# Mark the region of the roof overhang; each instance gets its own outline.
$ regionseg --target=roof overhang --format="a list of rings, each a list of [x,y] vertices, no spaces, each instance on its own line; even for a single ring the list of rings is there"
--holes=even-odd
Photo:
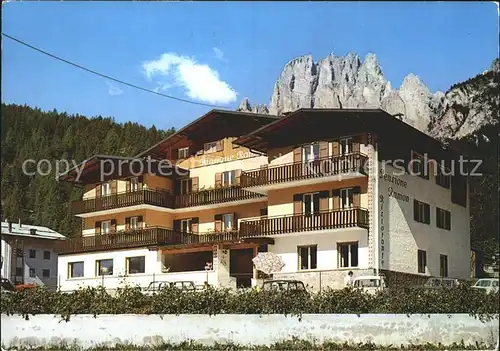
[[[394,144],[418,146],[422,153],[429,149],[434,156],[444,159],[455,158],[459,157],[459,153],[451,149],[445,149],[440,141],[435,139],[420,131],[399,119],[380,109],[299,109],[274,122],[249,133],[237,139],[234,143],[266,154],[271,149],[300,145],[319,140],[328,140],[343,136],[369,132],[376,134],[380,141],[386,140]]]
[[[141,158],[100,155],[96,155],[74,167],[59,177],[59,181],[63,181],[73,183],[79,185],[99,183],[111,180],[146,174],[175,178],[178,175],[187,175],[189,171],[166,160],[159,161],[154,159],[146,158]]]
[[[244,112],[220,110],[211,110],[211,111],[187,125],[178,131],[137,156],[138,157],[150,156],[153,158],[161,159],[165,158],[166,151],[182,141],[188,140],[191,145],[201,148],[205,142],[220,140],[227,137],[238,137],[273,122],[279,118],[278,116],[266,115]]]

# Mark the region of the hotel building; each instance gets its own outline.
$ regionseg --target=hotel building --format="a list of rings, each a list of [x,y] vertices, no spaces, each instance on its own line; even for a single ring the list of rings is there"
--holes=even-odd
[[[459,154],[442,147],[441,143],[381,110],[317,109],[300,109],[283,117],[229,111],[213,110],[137,156],[128,158],[97,155],[62,176],[61,180],[75,183],[83,187],[84,197],[72,205],[74,214],[82,219],[82,233],[63,243],[59,257],[59,281],[62,290],[72,290],[83,285],[102,285],[112,290],[124,282],[146,286],[152,281],[190,281],[228,287],[250,286],[263,277],[253,266],[252,258],[260,252],[269,251],[281,256],[285,264],[282,270],[272,274],[273,278],[298,279],[315,289],[342,287],[344,277],[351,269],[355,276],[383,273],[388,277],[418,277],[438,276],[465,279],[470,277],[470,230],[467,176],[459,173]]]

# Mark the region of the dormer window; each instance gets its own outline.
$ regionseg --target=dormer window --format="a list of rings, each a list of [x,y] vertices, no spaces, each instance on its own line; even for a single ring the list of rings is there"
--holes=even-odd
[[[217,142],[209,142],[204,144],[204,153],[213,153],[217,151]]]
[[[186,148],[179,148],[178,151],[178,158],[181,159],[185,159],[189,157],[189,147],[184,147]]]

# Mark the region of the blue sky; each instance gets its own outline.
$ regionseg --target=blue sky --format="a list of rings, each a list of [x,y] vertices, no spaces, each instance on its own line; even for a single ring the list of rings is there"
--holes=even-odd
[[[69,60],[116,78],[170,95],[199,102],[213,103],[231,109],[236,108],[244,97],[249,97],[251,104],[268,103],[276,80],[285,64],[296,56],[311,54],[316,62],[330,53],[344,55],[351,51],[363,57],[370,52],[375,52],[386,77],[397,88],[408,73],[416,73],[432,91],[448,89],[450,85],[473,76],[487,69],[498,54],[498,8],[493,2],[475,3],[412,3],[260,2],[173,2],[11,2],[3,5],[3,32]],[[160,128],[181,127],[212,108],[178,102],[114,83],[72,67],[2,37],[2,101],[90,116],[113,116],[117,122],[134,121],[149,126],[153,124]]]

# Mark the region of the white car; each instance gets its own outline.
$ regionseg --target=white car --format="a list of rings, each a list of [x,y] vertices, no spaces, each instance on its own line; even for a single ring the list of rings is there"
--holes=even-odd
[[[378,291],[382,290],[386,287],[385,280],[384,276],[378,276],[372,275],[374,276],[362,276],[354,278],[353,283],[353,289],[357,289],[364,291],[362,292],[375,293]]]
[[[480,289],[484,290],[488,293],[493,292],[498,292],[499,290],[499,279],[497,278],[482,278],[484,279],[480,279],[471,287],[475,289]]]

